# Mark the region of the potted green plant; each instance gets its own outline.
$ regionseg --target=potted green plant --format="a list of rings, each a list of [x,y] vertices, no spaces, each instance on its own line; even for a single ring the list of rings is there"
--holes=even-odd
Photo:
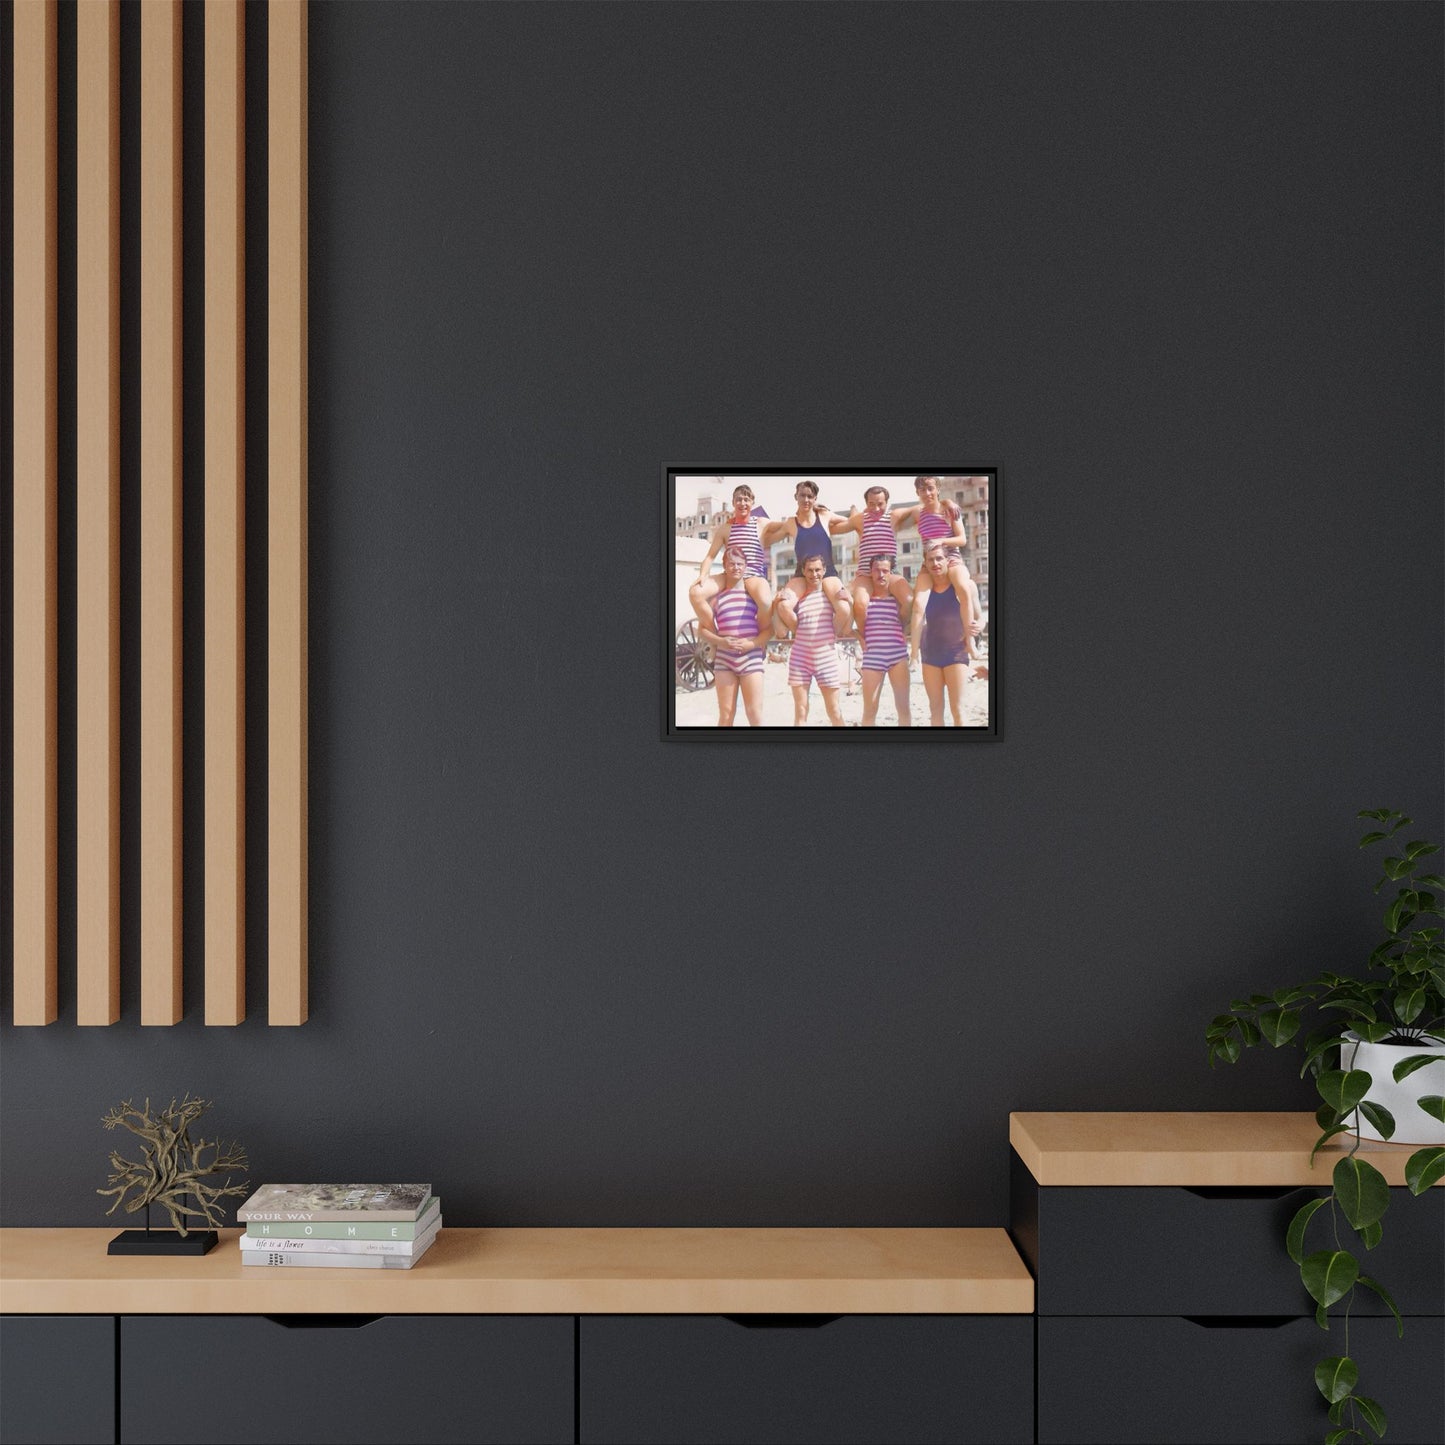
[[[1445,955],[1440,926],[1445,879],[1422,870],[1423,860],[1440,851],[1435,843],[1413,839],[1386,856],[1375,893],[1393,883],[1396,891],[1384,914],[1385,939],[1371,952],[1363,978],[1327,972],[1305,983],[1232,1001],[1229,1012],[1215,1017],[1206,1032],[1210,1065],[1237,1062],[1245,1049],[1265,1042],[1276,1048],[1298,1040],[1305,1051],[1300,1077],[1311,1074],[1322,1102],[1315,1114],[1321,1130],[1309,1157],[1337,1135],[1352,1135],[1350,1149],[1334,1166],[1329,1194],[1309,1200],[1292,1218],[1284,1243],[1316,1308],[1317,1323],[1328,1331],[1330,1307],[1342,1307],[1344,1351],[1320,1362],[1314,1373],[1333,1428],[1325,1437],[1326,1445],[1365,1438],[1362,1421],[1378,1436],[1385,1435],[1386,1413],[1378,1401],[1358,1392],[1359,1370],[1349,1355],[1349,1308],[1357,1286],[1379,1294],[1403,1333],[1403,1321],[1384,1285],[1361,1271],[1359,1254],[1341,1244],[1341,1215],[1367,1252],[1379,1244],[1391,1191],[1381,1172],[1357,1154],[1361,1137],[1426,1144],[1406,1159],[1404,1175],[1410,1192],[1418,1196],[1445,1175]],[[1395,810],[1373,809],[1357,815],[1379,824],[1360,839],[1360,848],[1372,848],[1393,839],[1411,820]],[[1310,1251],[1305,1241],[1312,1221],[1326,1206],[1334,1229],[1331,1248]],[[1301,1039],[1305,1014],[1317,1014],[1320,1026]]]

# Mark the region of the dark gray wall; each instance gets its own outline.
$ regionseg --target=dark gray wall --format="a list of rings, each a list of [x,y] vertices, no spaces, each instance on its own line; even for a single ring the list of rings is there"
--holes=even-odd
[[[1442,824],[1441,10],[1427,5],[317,5],[311,15],[312,1021],[297,1031],[265,1026],[262,816],[254,820],[251,1020],[233,1031],[201,1026],[198,734],[188,758],[188,1018],[168,1031],[137,1026],[134,878],[128,875],[126,1021],[77,1031],[68,975],[59,1026],[4,1033],[4,1214],[7,1225],[98,1223],[106,1106],[127,1095],[214,1097],[213,1127],[250,1145],[256,1178],[428,1177],[455,1224],[1002,1223],[1010,1109],[1308,1108],[1287,1053],[1210,1074],[1201,1028],[1233,993],[1362,962],[1379,925],[1354,810],[1393,803],[1438,837]],[[989,746],[832,749],[664,745],[659,739],[657,512],[663,463],[869,462],[933,457],[1005,464],[1004,738]],[[263,806],[264,737],[253,727],[254,801]],[[563,534],[544,574],[538,536]]]

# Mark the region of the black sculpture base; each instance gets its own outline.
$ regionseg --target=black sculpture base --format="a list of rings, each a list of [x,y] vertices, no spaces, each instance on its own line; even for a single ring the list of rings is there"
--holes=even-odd
[[[174,1230],[127,1229],[111,1239],[107,1249],[107,1255],[151,1255],[196,1256],[204,1255],[218,1243],[218,1233],[213,1230],[202,1231],[192,1230],[184,1237]]]

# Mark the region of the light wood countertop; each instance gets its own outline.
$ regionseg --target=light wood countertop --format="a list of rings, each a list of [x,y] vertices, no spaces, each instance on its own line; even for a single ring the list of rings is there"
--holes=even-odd
[[[1158,1112],[1032,1112],[1010,1114],[1010,1143],[1041,1186],[1329,1186],[1333,1167],[1354,1142],[1351,1136],[1339,1136],[1323,1148],[1310,1168],[1309,1153],[1320,1131],[1311,1114],[1290,1112]],[[1358,1152],[1393,1185],[1404,1185],[1404,1163],[1420,1147],[1364,1140]]]
[[[117,1230],[107,1229],[0,1229],[0,1312],[24,1314],[353,1314],[860,1313],[1027,1314],[1033,1310],[1033,1281],[1002,1228],[814,1229],[442,1229],[437,1241],[411,1270],[242,1267],[236,1228],[222,1231],[219,1245],[202,1258],[108,1257],[105,1247]]]

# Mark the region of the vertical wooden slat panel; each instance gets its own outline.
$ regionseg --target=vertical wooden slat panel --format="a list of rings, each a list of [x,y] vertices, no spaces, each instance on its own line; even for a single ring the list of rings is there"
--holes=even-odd
[[[304,1023],[308,1013],[307,810],[307,12],[306,0],[273,0],[268,9],[268,288],[268,776],[268,943],[269,1023],[288,1025]]]
[[[53,0],[16,0],[13,12],[13,288],[13,854],[13,1023],[40,1026],[57,1018],[57,549],[57,191],[56,7]]]
[[[244,9],[239,0],[211,0],[205,11],[205,459],[205,1022],[209,1025],[239,1024],[245,1017],[244,904]]]
[[[77,860],[77,1023],[107,1026],[120,1015],[119,876],[119,479],[119,0],[80,0],[77,10],[77,350],[76,354],[77,476]]]
[[[181,824],[181,7],[177,0],[141,0],[141,509],[141,640],[141,849],[140,868],[141,1020],[144,1025],[170,1025],[181,1018]]]

